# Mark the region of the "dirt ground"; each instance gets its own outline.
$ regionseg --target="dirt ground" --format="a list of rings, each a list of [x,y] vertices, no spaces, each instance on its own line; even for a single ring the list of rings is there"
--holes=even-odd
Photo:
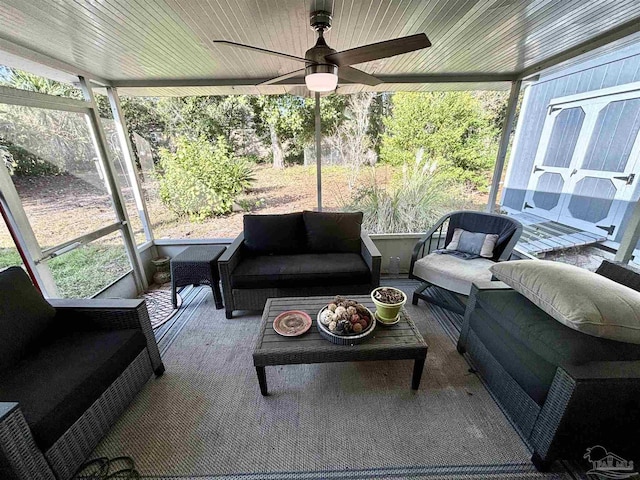
[[[37,238],[43,248],[54,246],[113,223],[115,218],[110,198],[97,175],[78,177],[67,175],[41,177],[17,177],[13,179],[27,215]],[[252,206],[251,213],[283,213],[316,208],[317,202],[315,167],[292,166],[279,171],[267,165],[258,165],[255,170],[255,186],[238,200],[244,206]],[[175,215],[158,198],[156,184],[144,184],[148,210],[155,238],[216,238],[234,237],[241,232],[244,210],[198,223]],[[348,186],[350,180],[356,184],[371,180],[373,174],[381,185],[388,183],[394,174],[393,167],[380,166],[375,168],[364,168],[356,175],[343,167],[328,167],[323,170],[323,205],[326,210],[336,209],[349,199],[351,192]],[[139,244],[145,240],[131,191],[125,184],[123,191],[129,214]],[[13,245],[6,229],[0,229],[0,248]]]

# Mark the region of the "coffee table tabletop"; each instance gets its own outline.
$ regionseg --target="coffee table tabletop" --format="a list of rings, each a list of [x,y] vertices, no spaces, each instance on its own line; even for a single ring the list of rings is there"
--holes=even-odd
[[[265,367],[276,365],[321,363],[356,361],[392,360],[415,359],[412,383],[412,389],[418,389],[427,353],[428,346],[404,308],[401,310],[399,323],[392,326],[377,326],[365,342],[357,345],[336,345],[323,338],[318,331],[316,318],[319,310],[332,301],[334,297],[297,297],[268,299],[264,309],[258,339],[253,353],[253,357],[262,395],[268,395]],[[302,310],[312,317],[312,325],[309,331],[298,337],[284,337],[276,333],[272,323],[279,314],[289,310]],[[373,311],[375,307],[369,296],[351,295],[347,298],[357,301]]]

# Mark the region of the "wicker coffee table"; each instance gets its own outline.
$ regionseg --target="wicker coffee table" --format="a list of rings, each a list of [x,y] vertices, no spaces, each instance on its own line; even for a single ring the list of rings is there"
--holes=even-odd
[[[320,336],[315,319],[320,308],[332,301],[333,297],[268,298],[264,309],[259,335],[253,355],[254,362],[262,395],[268,395],[265,366],[360,361],[415,359],[411,388],[418,389],[420,382],[428,348],[427,344],[404,309],[402,309],[399,323],[393,326],[385,327],[378,325],[366,341],[358,345],[336,345]],[[288,310],[303,310],[311,316],[313,323],[309,331],[298,337],[282,337],[273,330],[273,321],[277,315]],[[374,311],[374,306],[369,296],[348,296]]]

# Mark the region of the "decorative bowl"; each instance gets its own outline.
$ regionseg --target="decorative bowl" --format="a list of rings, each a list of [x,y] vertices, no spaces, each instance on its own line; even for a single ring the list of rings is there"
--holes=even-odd
[[[298,336],[308,331],[312,323],[311,318],[306,312],[295,310],[287,311],[280,314],[274,319],[273,326],[275,332],[283,336]]]
[[[376,307],[376,318],[382,323],[392,324],[397,321],[400,310],[403,307],[407,300],[406,294],[402,291],[393,287],[378,287],[371,292],[371,298]],[[378,300],[375,295],[375,293],[383,289],[397,291],[402,295],[403,301],[393,304],[384,303]]]
[[[319,334],[332,343],[339,345],[353,345],[363,343],[372,332],[374,331],[376,323],[374,315],[369,309],[365,307],[370,317],[370,322],[366,329],[361,332],[361,333],[349,335],[339,335],[332,332],[326,326],[322,324],[321,319],[322,312],[328,308],[328,304],[320,310],[317,315],[317,323]]]

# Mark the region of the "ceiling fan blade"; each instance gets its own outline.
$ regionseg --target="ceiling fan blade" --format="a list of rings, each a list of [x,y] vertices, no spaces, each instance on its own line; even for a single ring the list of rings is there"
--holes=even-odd
[[[277,77],[271,79],[261,83],[257,84],[257,86],[262,86],[274,84],[287,79],[303,75],[305,71],[305,69],[299,69]]]
[[[212,43],[225,45],[248,50],[281,57],[301,62],[308,63],[312,63],[312,62],[303,58],[288,54],[269,50],[258,47],[243,44],[224,40],[213,40]]]
[[[335,53],[325,56],[325,59],[341,67],[390,57],[430,47],[431,43],[425,34],[423,33],[371,44]]]
[[[383,83],[383,81],[361,70],[348,66],[338,67],[338,78],[346,80],[350,82],[364,84],[371,86],[375,86]]]

